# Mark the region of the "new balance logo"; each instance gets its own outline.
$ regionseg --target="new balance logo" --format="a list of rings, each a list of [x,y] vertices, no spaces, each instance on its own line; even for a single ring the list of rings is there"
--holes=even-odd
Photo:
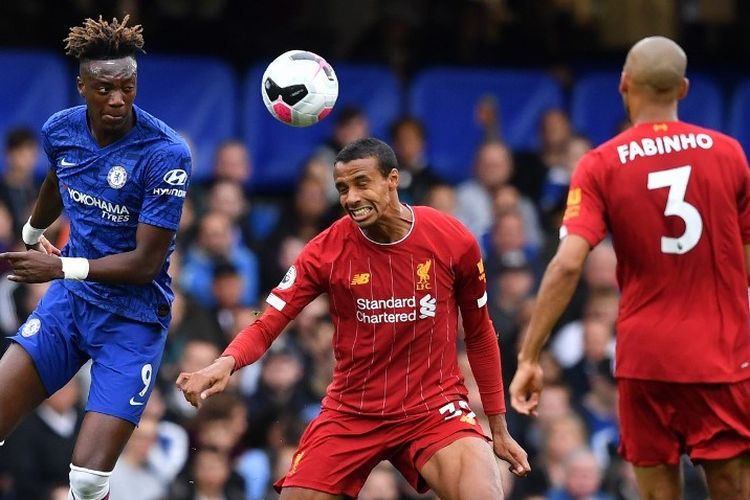
[[[423,297],[419,300],[420,308],[420,319],[424,319],[428,317],[435,317],[436,313],[436,299],[432,298],[430,294],[428,294]]]
[[[370,280],[370,273],[361,273],[359,274],[355,274],[353,277],[351,281],[351,285],[359,285],[368,284]]]

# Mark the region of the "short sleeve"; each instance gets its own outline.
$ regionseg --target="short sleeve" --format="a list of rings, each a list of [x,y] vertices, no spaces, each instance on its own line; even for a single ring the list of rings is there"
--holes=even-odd
[[[190,180],[191,170],[191,155],[185,143],[173,143],[166,148],[155,153],[147,163],[144,173],[144,197],[139,219],[139,222],[175,231],[178,227],[183,206]]]
[[[460,257],[455,267],[456,279],[456,288],[457,300],[461,310],[467,311],[480,309],[486,305],[487,299],[486,275],[480,249],[476,239],[467,232],[465,251]]]
[[[41,130],[40,136],[40,140],[42,148],[48,160],[49,164],[49,168],[54,170],[57,163],[55,154],[50,140],[49,133],[49,121],[45,123]]]
[[[593,249],[605,236],[607,231],[605,219],[605,205],[601,189],[597,182],[596,174],[599,158],[595,152],[589,152],[581,158],[572,177],[567,199],[567,204],[560,233],[561,239],[570,234],[575,234],[584,238]]]
[[[266,299],[267,303],[290,319],[294,318],[303,308],[323,292],[324,288],[319,275],[320,263],[320,247],[319,240],[314,239],[305,246],[300,254],[279,283],[272,291]]]

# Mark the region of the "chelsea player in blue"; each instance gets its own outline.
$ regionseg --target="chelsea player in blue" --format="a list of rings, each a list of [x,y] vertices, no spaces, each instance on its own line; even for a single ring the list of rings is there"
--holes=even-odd
[[[79,60],[78,91],[87,104],[53,114],[42,128],[42,142],[51,166],[23,235],[28,251],[0,254],[14,268],[10,280],[29,283],[54,281],[40,303],[20,329],[0,363],[0,441],[6,438],[25,415],[64,385],[88,359],[92,360],[92,383],[85,416],[72,457],[70,474],[71,500],[100,500],[108,497],[110,473],[138,421],[151,392],[164,347],[173,296],[167,271],[191,171],[191,157],[186,143],[167,125],[132,104],[136,94],[136,53],[143,50],[142,27],[127,27],[127,15],[122,22],[87,19],[82,26],[72,28],[67,39],[66,52]],[[64,211],[70,222],[70,239],[61,254],[41,234]]]

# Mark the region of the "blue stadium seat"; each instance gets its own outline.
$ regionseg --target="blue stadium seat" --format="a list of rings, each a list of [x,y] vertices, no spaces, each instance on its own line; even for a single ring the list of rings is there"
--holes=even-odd
[[[734,92],[731,103],[728,121],[728,130],[729,134],[738,140],[742,145],[746,155],[750,154],[750,78],[739,83]]]
[[[194,162],[194,179],[205,179],[211,176],[214,153],[218,145],[225,140],[237,137],[237,117],[238,85],[232,69],[220,59],[197,57],[176,57],[148,54],[139,58],[137,105],[165,122],[186,137],[191,145]]]
[[[46,120],[50,115],[71,105],[70,90],[74,84],[62,59],[50,53],[15,50],[0,51],[0,67],[5,68],[0,84],[0,140],[4,140],[9,129],[18,126],[26,126],[38,133]],[[46,158],[42,153],[37,169],[38,175],[43,175],[49,165]]]
[[[601,144],[615,135],[619,125],[626,119],[622,99],[618,91],[620,76],[619,72],[598,72],[584,76],[577,81],[573,90],[571,101],[571,115],[574,127],[578,131],[590,137],[595,145]],[[723,96],[718,86],[709,78],[702,75],[689,75],[690,85],[688,95],[679,105],[679,115],[681,120],[716,129],[721,129],[723,122]]]
[[[538,148],[538,122],[546,109],[563,107],[562,91],[554,80],[543,72],[531,71],[436,68],[424,71],[416,77],[410,91],[410,105],[411,113],[424,121],[428,135],[428,151],[429,161],[446,180],[456,182],[471,176],[472,161],[476,148],[483,139],[483,131],[475,119],[476,104],[486,95],[496,98],[499,108],[503,137],[512,148],[520,151]]]
[[[306,160],[316,147],[330,135],[338,112],[346,105],[355,105],[363,109],[368,117],[372,134],[378,137],[387,138],[388,125],[400,115],[402,97],[399,85],[394,75],[384,67],[369,65],[357,65],[333,63],[339,82],[339,97],[331,115],[318,124],[305,128],[290,127],[275,120],[266,110],[261,97],[261,80],[266,64],[255,66],[247,73],[243,88],[242,125],[243,129],[242,136],[251,150],[255,167],[252,183],[254,189],[267,190],[286,190],[296,183]]]

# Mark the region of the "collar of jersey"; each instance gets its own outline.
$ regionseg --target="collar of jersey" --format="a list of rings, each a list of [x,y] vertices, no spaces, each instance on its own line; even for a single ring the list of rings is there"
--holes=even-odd
[[[374,244],[382,246],[391,246],[399,244],[405,241],[409,237],[413,230],[416,224],[416,216],[415,212],[411,206],[404,203],[403,205],[411,212],[412,216],[412,221],[409,229],[405,235],[400,239],[396,241],[392,242],[385,243],[376,241],[369,238],[364,232],[361,227],[357,226],[357,227],[364,238],[368,241]]]

